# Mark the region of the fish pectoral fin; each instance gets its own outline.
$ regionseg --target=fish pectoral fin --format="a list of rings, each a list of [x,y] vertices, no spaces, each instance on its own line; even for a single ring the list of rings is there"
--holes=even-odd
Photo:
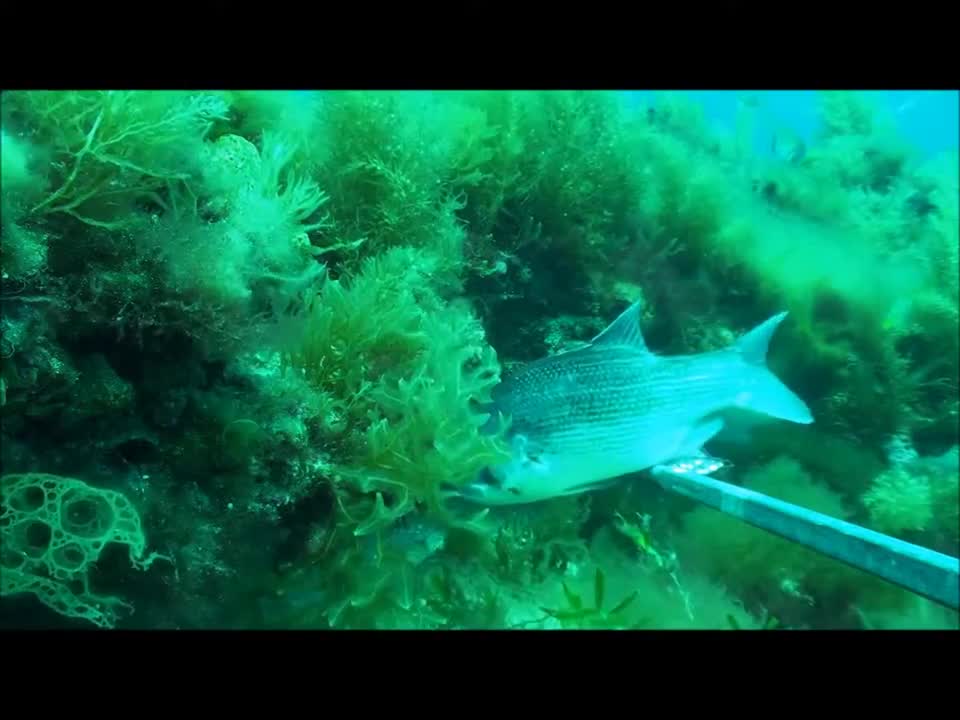
[[[678,451],[677,456],[690,457],[705,454],[703,446],[717,435],[723,429],[724,421],[721,417],[714,417],[707,420],[701,421],[690,428],[685,437]]]

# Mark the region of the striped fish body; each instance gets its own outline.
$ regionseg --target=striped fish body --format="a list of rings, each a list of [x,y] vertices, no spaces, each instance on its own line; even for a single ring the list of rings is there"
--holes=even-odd
[[[475,482],[457,492],[463,497],[490,505],[524,503],[583,492],[608,485],[622,477],[674,459],[700,454],[703,444],[723,429],[723,410],[738,407],[797,422],[812,422],[807,406],[766,369],[765,358],[770,336],[786,314],[775,316],[749,333],[730,348],[705,354],[667,357],[654,355],[646,347],[639,325],[639,304],[634,304],[587,347],[535,361],[495,389],[489,427],[494,427],[501,414],[509,419],[512,456],[507,463],[486,469]]]

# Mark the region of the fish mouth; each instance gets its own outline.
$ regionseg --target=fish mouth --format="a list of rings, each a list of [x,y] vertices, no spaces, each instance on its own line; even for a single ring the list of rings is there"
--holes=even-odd
[[[503,488],[502,478],[490,466],[484,466],[470,481],[462,485],[457,485],[450,483],[445,483],[440,487],[443,494],[471,499],[482,499],[488,496],[492,490]]]
[[[441,486],[442,491],[445,496],[449,498],[458,498],[470,500],[482,500],[485,496],[484,485],[475,482],[462,485],[454,485],[450,483],[446,483]]]
[[[463,501],[468,503],[489,506],[512,505],[530,501],[523,498],[522,493],[516,488],[500,488],[476,482],[472,482],[462,486],[450,486],[444,492],[445,499],[455,501]]]

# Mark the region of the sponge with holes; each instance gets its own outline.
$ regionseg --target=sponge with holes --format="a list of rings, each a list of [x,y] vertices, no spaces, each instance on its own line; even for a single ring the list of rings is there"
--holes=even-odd
[[[157,559],[170,559],[154,552],[144,559],[146,542],[138,513],[125,496],[118,492],[91,487],[79,479],[43,473],[5,474],[0,481],[0,597],[30,592],[48,606],[63,616],[81,618],[101,627],[114,627],[121,610],[132,611],[132,607],[120,598],[96,595],[90,587],[90,571],[107,545],[113,543],[128,545],[130,561],[136,569],[145,570]]]

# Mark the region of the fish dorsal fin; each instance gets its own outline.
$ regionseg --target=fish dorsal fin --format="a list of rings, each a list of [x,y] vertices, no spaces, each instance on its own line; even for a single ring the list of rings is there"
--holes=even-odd
[[[642,306],[642,302],[638,300],[632,304],[624,311],[606,328],[591,341],[591,345],[595,347],[614,346],[627,346],[645,352],[649,352],[644,339],[640,323],[640,313]]]
[[[788,313],[781,312],[752,329],[737,340],[734,346],[746,362],[757,365],[765,365],[769,346],[773,335]]]

